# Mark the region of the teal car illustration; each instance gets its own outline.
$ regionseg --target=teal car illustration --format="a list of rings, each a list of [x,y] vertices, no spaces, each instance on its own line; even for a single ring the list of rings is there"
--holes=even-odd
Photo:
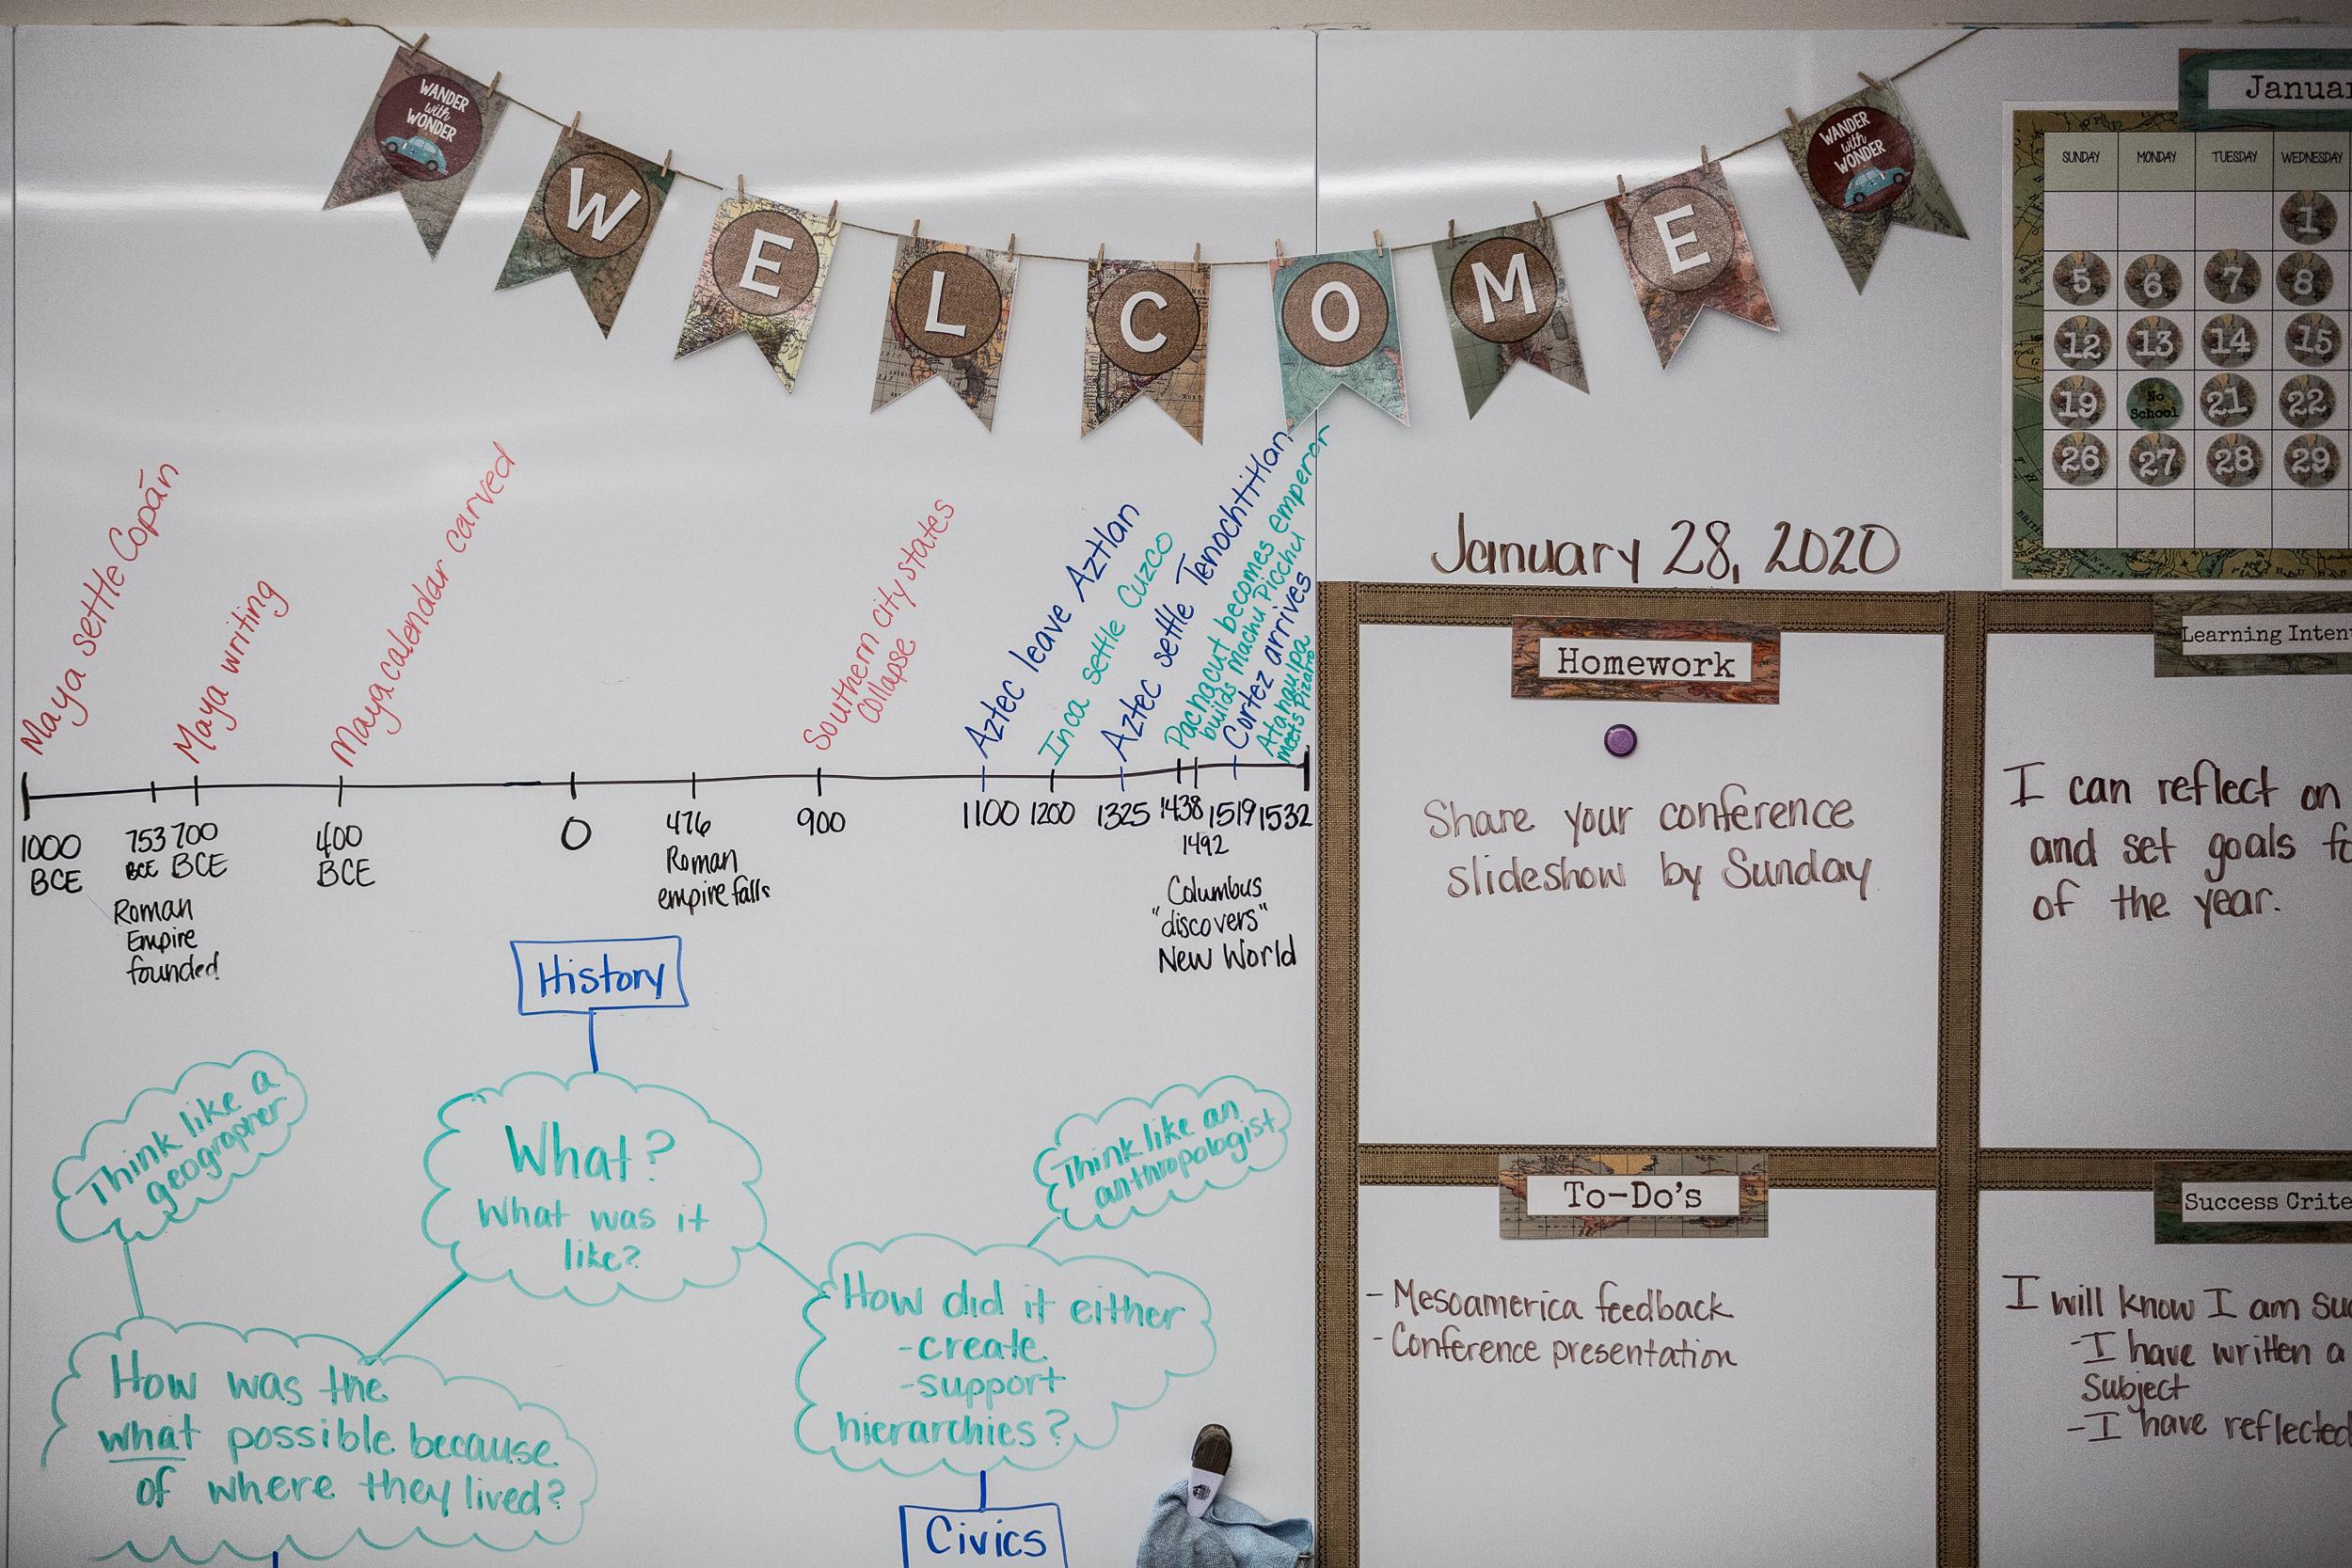
[[[1865,168],[1853,177],[1845,193],[1842,205],[1850,209],[1882,192],[1899,186],[1908,176],[1908,171],[1899,167],[1888,170],[1871,166]]]
[[[389,156],[397,156],[444,175],[449,171],[443,150],[434,141],[424,136],[387,136],[382,143],[383,151]]]

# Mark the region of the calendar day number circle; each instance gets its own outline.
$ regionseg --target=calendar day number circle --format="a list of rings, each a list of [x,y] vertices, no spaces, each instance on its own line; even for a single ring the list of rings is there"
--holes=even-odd
[[[2207,422],[2227,428],[2246,423],[2256,410],[2256,395],[2250,383],[2244,377],[2232,372],[2224,372],[2207,379],[2200,394],[2201,406]]]
[[[2214,299],[2226,304],[2245,303],[2259,292],[2262,279],[2262,269],[2259,261],[2246,251],[2232,248],[2217,252],[2207,260],[2203,269],[2205,290]]]
[[[807,230],[796,220],[779,212],[757,208],[733,220],[709,246],[709,269],[713,285],[727,303],[747,314],[763,317],[783,316],[803,302],[816,287],[818,269],[818,245]]]
[[[2334,442],[2322,435],[2307,434],[2294,437],[2285,448],[2282,456],[2283,470],[2294,483],[2308,488],[2325,486],[2342,468],[2342,455]]]
[[[2183,398],[2177,386],[2169,379],[2151,377],[2137,382],[2129,390],[2126,400],[2126,413],[2134,426],[2143,430],[2162,430],[2176,424],[2184,413]]]
[[[2247,436],[2232,433],[2216,437],[2206,448],[2205,462],[2209,475],[2220,484],[2234,488],[2250,484],[2260,476],[2263,465],[2262,451],[2258,443]]]
[[[2057,383],[2049,395],[2052,417],[2068,429],[2077,429],[2097,423],[2106,413],[2106,398],[2105,389],[2094,380],[2083,375],[2070,375]]]
[[[2134,324],[2126,335],[2127,350],[2135,363],[2145,369],[2166,369],[2177,362],[2183,350],[2184,333],[2173,321],[2160,316],[2147,316]]]
[[[542,188],[542,215],[548,231],[563,247],[576,255],[594,260],[620,254],[640,241],[650,227],[653,203],[648,186],[637,170],[620,159],[603,152],[588,152],[569,159],[551,173]],[[577,197],[572,182],[577,175],[580,182]],[[575,213],[581,218],[576,226],[568,220]]]
[[[2152,486],[2168,485],[2177,481],[2185,469],[2185,453],[2179,441],[2170,436],[2156,432],[2141,435],[2134,443],[2127,455],[2128,469],[2137,482]]]
[[[2106,362],[2112,345],[2109,328],[2093,317],[2079,315],[2068,318],[2059,325],[2055,333],[2055,350],[2059,360],[2071,369],[2092,369]]]
[[[2300,374],[2291,378],[2278,390],[2277,399],[2279,413],[2289,423],[2299,429],[2308,430],[2328,423],[2335,411],[2336,398],[2333,388],[2319,376]]]
[[[2179,296],[2182,286],[2182,276],[2176,263],[2168,257],[2151,254],[2141,256],[2129,264],[2125,273],[2125,295],[2134,302],[2144,307],[2163,307],[2171,305]]]
[[[2284,330],[2283,341],[2287,352],[2296,362],[2308,366],[2323,366],[2333,362],[2341,351],[2344,334],[2344,325],[2323,314],[2312,312],[2295,317]]]
[[[474,89],[442,75],[425,72],[407,77],[386,89],[379,100],[373,124],[374,141],[387,166],[405,179],[433,183],[464,171],[479,151],[483,135],[483,118]]]
[[[2072,251],[2059,258],[2052,268],[2051,290],[2064,303],[2077,307],[2096,303],[2108,293],[2111,277],[2107,262],[2097,254],[2082,251]]]
[[[894,293],[894,316],[906,340],[922,353],[941,358],[962,358],[987,346],[996,339],[1002,321],[1003,293],[994,274],[983,263],[965,252],[939,249],[921,256],[907,266]]]
[[[2282,203],[2280,212],[2280,230],[2289,242],[2305,245],[2322,244],[2331,236],[2336,227],[2337,215],[2335,203],[2326,193],[2304,190],[2291,193]]]
[[[2052,449],[2052,466],[2063,482],[2079,486],[2094,483],[2106,475],[2108,460],[2107,448],[2097,436],[2080,432],[2061,436]]]
[[[2306,307],[2320,304],[2328,297],[2332,288],[2332,268],[2325,258],[2312,251],[2304,250],[2288,254],[2279,261],[2275,281],[2278,293],[2291,307]]]
[[[2201,334],[2201,346],[2207,362],[2224,368],[2233,368],[2245,364],[2253,356],[2259,342],[2258,331],[2246,317],[2232,312],[2217,316],[2205,324]]]

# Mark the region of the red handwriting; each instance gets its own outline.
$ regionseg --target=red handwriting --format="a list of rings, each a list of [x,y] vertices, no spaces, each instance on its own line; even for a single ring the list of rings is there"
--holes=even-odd
[[[861,631],[846,662],[845,674],[831,685],[825,718],[800,733],[803,742],[820,752],[830,750],[852,718],[878,724],[884,716],[887,701],[906,681],[916,643],[911,637],[895,637],[886,649],[874,632]],[[910,588],[928,567],[955,515],[954,506],[938,499],[902,549],[892,577],[876,587],[868,615],[876,628],[888,631],[904,616],[918,607]]]
[[[446,558],[436,558],[433,571],[410,584],[415,602],[396,626],[386,627],[385,652],[365,689],[363,705],[348,721],[336,726],[330,739],[329,752],[344,767],[351,767],[379,729],[387,736],[401,732],[403,721],[390,705],[395,687],[417,652],[450,584],[450,572]],[[472,545],[485,511],[496,504],[516,465],[496,441],[492,444],[495,457],[476,489],[464,501],[443,538],[452,553],[463,553]]]
[[[218,668],[227,676],[239,675],[249,656],[253,635],[267,619],[281,619],[290,613],[290,601],[265,579],[259,579],[254,590],[226,617],[232,630],[224,646]],[[215,734],[236,730],[238,722],[228,707],[230,693],[225,686],[209,682],[199,696],[195,722],[179,722],[172,745],[189,763],[201,765],[205,755],[218,750]]]
[[[179,470],[169,463],[160,465],[151,484],[144,468],[136,478],[140,503],[130,525],[108,528],[105,539],[115,560],[92,566],[77,586],[79,614],[70,636],[70,644],[83,661],[95,659],[111,616],[117,613],[131,575],[124,568],[136,562],[144,549],[161,536],[161,513]],[[62,727],[85,727],[91,714],[81,693],[89,676],[82,665],[68,664],[54,683],[43,708],[20,721],[19,743],[38,757]]]

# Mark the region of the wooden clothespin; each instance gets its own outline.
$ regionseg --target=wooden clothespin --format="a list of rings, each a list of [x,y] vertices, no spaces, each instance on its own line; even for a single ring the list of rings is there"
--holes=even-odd
[[[1620,197],[1628,195],[1628,189],[1622,174],[1617,174],[1615,180],[1618,193]]]
[[[738,181],[738,196],[739,199],[746,198],[745,178],[739,172]]]
[[[1456,235],[1456,220],[1450,218],[1448,225],[1447,239],[1449,243],[1454,242]]]
[[[500,85],[502,81],[502,71],[494,73],[493,81],[490,87],[490,92],[493,97],[499,93]]]
[[[1699,167],[1703,171],[1711,166],[1711,158],[1708,147],[1702,143]]]
[[[674,150],[665,150],[665,156],[661,171],[663,177],[668,177],[672,172],[672,162],[674,154]]]
[[[1857,75],[1870,87],[1882,91],[1886,90],[1886,84],[1873,77],[1867,72],[1857,71]]]
[[[1200,264],[1202,254],[1202,246],[1200,242],[1196,242],[1193,260],[1195,266]]]
[[[1106,242],[1098,242],[1098,252],[1094,261],[1098,267],[1104,263],[1106,253]]]
[[[1800,117],[1796,115],[1792,107],[1785,107],[1785,113],[1790,125],[1794,126],[1798,124]]]
[[[422,54],[430,38],[429,32],[421,34],[414,47],[415,52]]]
[[[1281,240],[1278,237],[1275,241],[1275,261],[1279,265],[1286,261],[1286,257]]]
[[[1376,253],[1384,259],[1387,255],[1387,249],[1384,237],[1381,230],[1375,227],[1375,233]]]
[[[920,219],[918,215],[914,221],[911,238],[919,242],[921,238],[920,230]]]
[[[1008,244],[1005,249],[1007,254],[1017,254],[1017,231],[1009,232]]]
[[[1546,220],[1547,215],[1544,211],[1539,200],[1534,200],[1532,204],[1535,222],[1540,223]]]
[[[576,134],[579,132],[581,115],[580,111],[576,111],[567,130],[572,134]]]

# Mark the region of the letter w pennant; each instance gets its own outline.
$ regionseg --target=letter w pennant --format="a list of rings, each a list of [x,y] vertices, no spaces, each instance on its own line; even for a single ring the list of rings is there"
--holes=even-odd
[[[561,133],[496,286],[501,291],[570,271],[602,331],[608,336],[675,175],[660,166],[568,127]]]

